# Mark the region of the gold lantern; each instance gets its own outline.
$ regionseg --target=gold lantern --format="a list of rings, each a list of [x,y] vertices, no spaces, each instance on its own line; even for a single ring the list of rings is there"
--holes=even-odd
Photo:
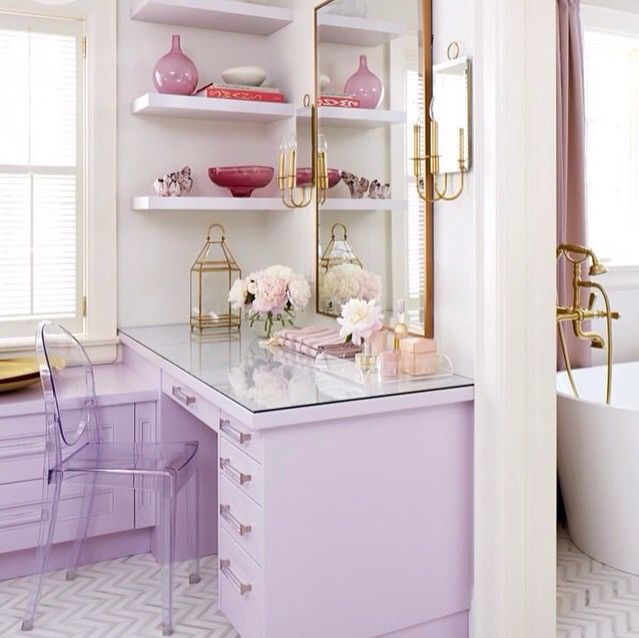
[[[229,291],[236,279],[241,278],[241,271],[225,241],[225,232],[222,224],[214,223],[208,227],[206,242],[191,268],[191,283],[190,287],[191,305],[190,323],[192,331],[204,332],[209,330],[239,328],[241,323],[241,315],[239,310],[233,310],[228,300]],[[219,239],[213,239],[213,232],[219,230]]]
[[[333,225],[331,229],[331,239],[320,259],[320,269],[325,272],[334,267],[345,264],[352,264],[362,267],[362,263],[359,259],[349,243],[347,237],[347,231],[346,226],[342,223],[338,222]],[[342,237],[338,238],[335,233],[338,228],[342,230]]]

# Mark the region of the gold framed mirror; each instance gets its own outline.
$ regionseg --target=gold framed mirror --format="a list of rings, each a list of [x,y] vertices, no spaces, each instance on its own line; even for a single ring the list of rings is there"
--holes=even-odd
[[[420,198],[413,169],[413,125],[426,123],[433,90],[431,0],[328,0],[315,7],[314,49],[315,57],[313,136],[316,195],[315,226],[316,284],[316,313],[336,317],[349,297],[378,298],[389,326],[399,301],[405,306],[405,320],[411,333],[433,337],[433,203]],[[433,200],[432,180],[429,175],[422,186]]]

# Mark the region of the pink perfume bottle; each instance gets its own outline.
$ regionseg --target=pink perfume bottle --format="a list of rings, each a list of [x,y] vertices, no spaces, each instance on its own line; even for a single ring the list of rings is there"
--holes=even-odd
[[[379,356],[380,373],[383,378],[394,378],[399,375],[400,359],[400,352],[397,350],[392,350],[381,353]]]
[[[173,33],[171,48],[169,52],[159,59],[155,66],[153,78],[154,84],[159,93],[183,95],[192,95],[197,87],[198,79],[198,71],[193,62],[182,52],[180,44],[180,35]]]
[[[366,55],[361,54],[359,58],[359,69],[347,81],[344,87],[344,93],[348,96],[358,99],[360,104],[360,108],[373,109],[377,108],[383,99],[384,93],[384,89],[382,83],[379,78],[368,69],[367,59]]]

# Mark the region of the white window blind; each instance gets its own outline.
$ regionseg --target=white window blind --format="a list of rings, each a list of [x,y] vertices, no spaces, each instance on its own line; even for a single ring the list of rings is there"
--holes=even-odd
[[[55,319],[76,332],[82,329],[83,267],[83,97],[82,22],[0,13],[0,337],[30,336],[37,322],[44,318]]]
[[[618,265],[638,265],[639,217],[639,39],[590,31],[586,31],[584,41],[585,57],[587,156],[586,182],[589,243],[600,258]]]

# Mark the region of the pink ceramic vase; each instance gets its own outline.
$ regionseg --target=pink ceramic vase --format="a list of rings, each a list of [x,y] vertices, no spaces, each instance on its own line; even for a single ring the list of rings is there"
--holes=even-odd
[[[348,96],[358,99],[360,104],[360,108],[374,109],[378,107],[382,100],[384,95],[384,88],[379,78],[368,69],[367,60],[366,55],[360,55],[359,60],[359,69],[347,81],[344,87],[344,93]]]
[[[169,52],[159,59],[155,66],[153,79],[155,87],[159,93],[167,94],[192,95],[197,87],[198,79],[198,72],[196,66],[182,51],[180,45],[180,35],[173,33],[171,48]]]

